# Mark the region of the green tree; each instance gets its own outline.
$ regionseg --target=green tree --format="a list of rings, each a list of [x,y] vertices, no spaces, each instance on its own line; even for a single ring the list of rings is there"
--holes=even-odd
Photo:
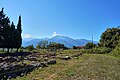
[[[84,47],[86,49],[91,49],[97,46],[95,45],[97,44],[95,44],[91,42],[87,43]]]
[[[19,47],[20,48],[22,43],[21,32],[22,34],[21,25],[21,16],[19,16],[19,20],[18,23],[17,28],[16,30],[15,26],[13,22],[11,23],[10,24],[10,19],[7,17],[6,16],[3,10],[5,9],[3,7],[2,10],[0,12],[0,48],[3,48],[3,51],[5,47],[6,48],[8,49],[8,53],[9,53],[9,49],[12,48],[17,48],[17,51]]]
[[[112,55],[118,57],[120,57],[120,42],[119,40],[118,44],[112,52]]]
[[[112,28],[107,28],[107,30],[106,31],[102,33],[100,41],[99,41],[101,46],[105,47],[114,48],[115,48],[118,43],[118,42],[120,39],[120,28],[119,27],[115,28],[114,27]]]
[[[2,8],[1,12],[0,10],[0,48],[3,48],[3,51],[5,47],[4,42],[4,36],[5,34],[4,29],[5,19],[5,15],[3,9],[5,8]]]
[[[45,49],[47,47],[48,43],[48,41],[44,40],[46,41],[40,41],[37,45],[41,46],[40,47],[40,48]]]
[[[77,47],[75,46],[73,46],[73,49],[77,49]]]
[[[11,36],[10,41],[11,41],[10,46],[12,49],[15,48],[16,43],[15,42],[15,36],[16,38],[15,34],[16,36],[15,30],[15,26],[13,22],[12,21],[11,28],[10,38]]]
[[[5,30],[4,28],[5,34],[4,39],[5,43],[3,44],[6,44],[6,47],[8,50],[7,52],[9,53],[9,49],[12,47],[10,46],[11,40],[10,42],[11,38],[10,33],[11,35],[10,26],[10,22],[8,17],[5,25]]]
[[[29,51],[30,51],[34,50],[34,46],[32,45],[28,45],[30,46],[24,47]]]
[[[66,47],[65,48],[64,44],[54,42],[50,42],[48,46],[47,47],[47,48],[52,50],[61,49],[65,49]]]
[[[38,43],[36,46],[36,50],[37,48],[38,50],[42,48],[41,47]]]
[[[10,44],[11,49],[19,47],[18,46],[18,35],[19,37],[18,31],[15,26],[13,21],[11,24],[10,34],[10,38],[11,36],[10,41],[11,41]]]
[[[18,33],[17,31],[18,35],[17,40],[18,38],[17,43],[18,47],[17,45],[17,52],[20,47],[21,47],[22,43],[22,37],[21,36],[22,30],[21,26],[22,28],[21,21],[21,16],[20,14],[17,26],[17,29]]]
[[[9,51],[11,40],[10,42],[11,39],[10,32],[11,34],[10,29],[10,21],[8,17],[6,17],[5,19],[4,17],[3,24],[4,22],[3,29],[3,36],[2,34],[3,40],[3,44],[4,48],[7,48],[8,50],[7,52],[9,53]]]

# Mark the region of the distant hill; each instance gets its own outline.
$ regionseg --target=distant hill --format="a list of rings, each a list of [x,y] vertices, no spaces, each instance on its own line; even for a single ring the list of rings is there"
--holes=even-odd
[[[87,43],[92,41],[91,40],[83,39],[73,39],[69,37],[65,36],[54,36],[56,37],[49,38],[35,39],[30,38],[26,39],[23,39],[22,44],[23,42],[22,46],[24,46],[24,47],[29,45],[33,45],[36,46],[39,41],[43,41],[47,40],[49,42],[55,42],[64,44],[65,46],[70,48],[74,46],[83,46]],[[94,41],[95,44],[99,42],[95,41]]]

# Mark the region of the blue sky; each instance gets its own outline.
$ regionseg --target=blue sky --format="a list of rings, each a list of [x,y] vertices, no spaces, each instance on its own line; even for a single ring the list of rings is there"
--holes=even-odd
[[[62,35],[71,37],[76,39],[80,38],[91,39],[92,34],[93,34],[94,40],[99,40],[102,33],[104,31],[109,27],[116,27],[120,25],[120,5],[119,7],[120,0],[0,0],[0,8],[4,7],[4,10],[8,17],[9,15],[10,19],[10,20],[17,24],[18,18],[18,17],[21,13],[22,19],[22,27],[23,31],[22,35],[24,38],[27,37],[38,38],[51,37],[55,35]]]

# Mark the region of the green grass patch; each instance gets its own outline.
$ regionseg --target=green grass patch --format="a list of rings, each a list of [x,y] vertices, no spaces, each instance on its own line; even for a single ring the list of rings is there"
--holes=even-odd
[[[33,80],[31,79],[40,80],[119,80],[120,78],[120,62],[119,58],[116,58],[112,56],[104,54],[85,54],[81,55],[78,59],[72,59],[67,61],[59,60],[58,58],[57,63],[58,64],[52,65],[51,65],[48,67],[35,69],[34,71],[29,74],[26,75],[22,77],[18,77],[14,80]]]

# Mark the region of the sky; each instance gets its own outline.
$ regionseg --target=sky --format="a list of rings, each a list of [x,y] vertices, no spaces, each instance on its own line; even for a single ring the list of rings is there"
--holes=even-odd
[[[22,31],[23,29],[22,36],[24,38],[44,38],[48,37],[49,38],[57,35],[66,36],[76,39],[87,39],[91,40],[93,34],[93,39],[97,41],[99,41],[101,34],[108,28],[116,27],[120,25],[120,8],[119,3],[120,5],[120,0],[0,0],[0,8],[4,7],[4,11],[7,16],[9,17],[11,22],[13,21],[17,26],[17,24],[19,15],[23,16],[22,17]]]

